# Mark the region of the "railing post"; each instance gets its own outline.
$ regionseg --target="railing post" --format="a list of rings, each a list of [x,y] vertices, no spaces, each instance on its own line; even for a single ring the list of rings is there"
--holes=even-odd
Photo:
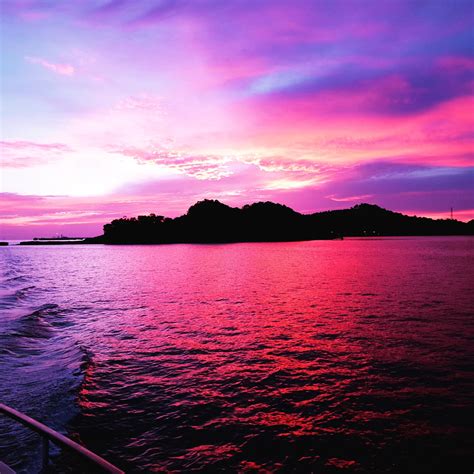
[[[47,437],[42,436],[42,472],[46,472],[49,462],[49,441]]]

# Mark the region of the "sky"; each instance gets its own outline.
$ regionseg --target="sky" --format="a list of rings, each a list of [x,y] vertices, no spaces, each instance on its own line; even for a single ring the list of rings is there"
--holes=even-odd
[[[453,206],[455,219],[474,219],[474,3],[470,0],[127,0],[1,0],[1,104],[0,239],[18,239],[52,235],[87,236],[100,235],[104,224],[118,217],[154,213],[172,217],[183,214],[196,201],[210,197],[234,206],[265,200],[277,201],[304,213],[343,208],[366,202],[411,215],[447,218]]]

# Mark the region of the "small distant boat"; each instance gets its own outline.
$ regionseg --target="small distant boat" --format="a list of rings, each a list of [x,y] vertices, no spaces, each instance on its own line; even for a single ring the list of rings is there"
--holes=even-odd
[[[42,440],[42,463],[43,471],[45,471],[49,463],[49,443],[51,442],[61,447],[69,449],[79,455],[92,465],[106,472],[117,474],[124,474],[124,472],[101,457],[75,442],[34,419],[6,405],[0,403],[0,413],[22,424],[31,430],[39,434]],[[5,464],[0,459],[0,474],[15,474],[15,471]]]

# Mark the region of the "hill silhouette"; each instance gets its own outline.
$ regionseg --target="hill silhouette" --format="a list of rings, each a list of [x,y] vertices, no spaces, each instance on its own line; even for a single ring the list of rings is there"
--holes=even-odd
[[[129,218],[116,219],[104,226],[104,234],[98,238],[86,239],[85,243],[130,244],[261,242],[290,241],[339,238],[345,236],[399,236],[468,235],[474,235],[474,220],[467,223],[449,219],[435,219],[409,216],[387,210],[375,205],[367,204],[359,204],[349,209],[305,214],[301,214],[284,205],[268,202],[259,202],[239,208],[230,207],[216,200],[203,200],[191,206],[186,214],[176,218],[169,218],[154,214]]]

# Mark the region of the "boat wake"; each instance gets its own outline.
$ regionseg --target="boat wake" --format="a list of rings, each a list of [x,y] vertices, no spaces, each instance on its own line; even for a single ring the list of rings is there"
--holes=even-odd
[[[0,307],[2,314],[0,337],[0,378],[3,382],[0,386],[0,401],[22,411],[63,433],[68,423],[78,412],[75,402],[87,365],[90,358],[83,347],[64,330],[74,325],[68,316],[68,309],[52,302],[46,302],[51,296],[46,289],[40,288],[32,275],[21,273],[21,261],[6,260],[15,268],[5,268],[0,283]],[[38,472],[41,446],[39,437],[16,422],[0,417],[0,445],[2,449],[0,458],[18,472]]]

